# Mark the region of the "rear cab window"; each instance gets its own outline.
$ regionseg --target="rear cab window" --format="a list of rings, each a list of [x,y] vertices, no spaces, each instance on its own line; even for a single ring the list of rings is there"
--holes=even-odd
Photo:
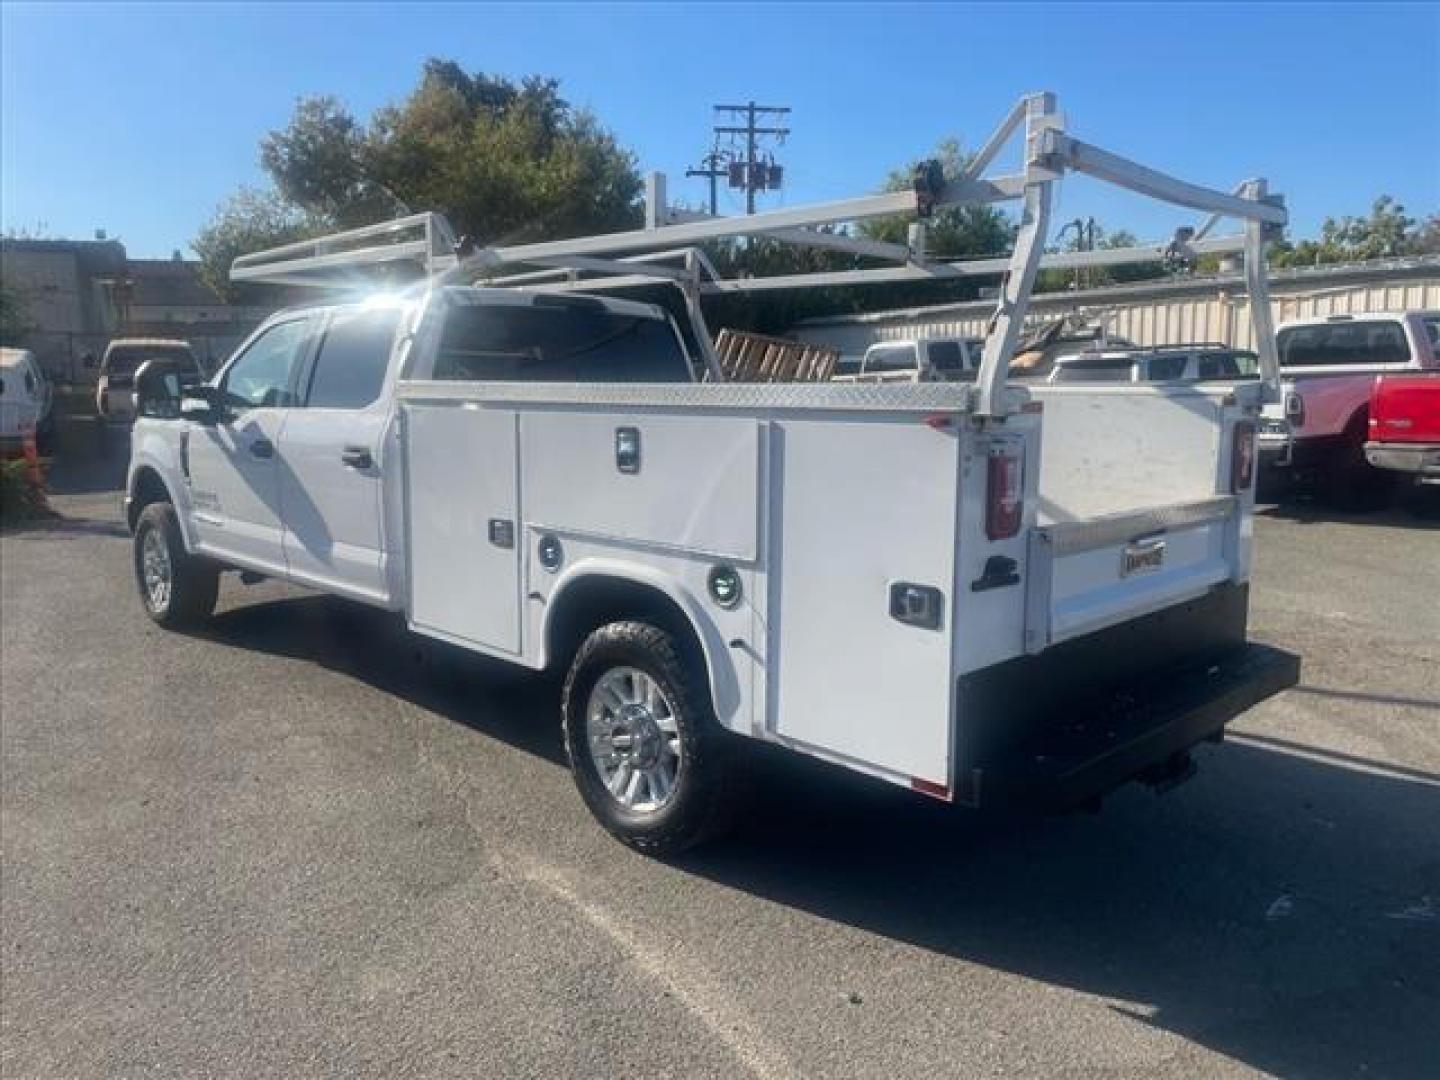
[[[1391,364],[1400,365],[1411,361],[1410,347],[1402,324],[1395,320],[1346,320],[1285,328],[1277,336],[1280,366],[1284,368],[1329,366]]]
[[[453,304],[446,312],[430,378],[443,381],[500,381],[665,383],[694,381],[689,360],[671,321],[655,315],[611,308],[596,299],[583,297],[540,296],[531,304],[485,302]]]

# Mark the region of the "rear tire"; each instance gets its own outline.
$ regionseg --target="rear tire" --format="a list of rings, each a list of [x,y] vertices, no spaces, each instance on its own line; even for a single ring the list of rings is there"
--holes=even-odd
[[[139,515],[133,539],[133,564],[142,604],[151,619],[165,628],[175,630],[193,627],[201,623],[213,613],[218,596],[219,566],[186,552],[175,509],[170,502],[149,503]]]
[[[649,856],[666,857],[675,855],[719,834],[730,824],[739,801],[734,743],[715,718],[702,663],[670,632],[642,621],[609,623],[593,632],[576,653],[565,683],[561,708],[564,743],[577,789],[595,818],[621,842]]]
[[[1325,480],[1329,495],[1335,506],[1344,511],[1360,512],[1376,510],[1386,506],[1393,492],[1394,473],[1371,466],[1365,456],[1364,445],[1368,425],[1366,416],[1362,415],[1347,426],[1343,443],[1330,464]]]

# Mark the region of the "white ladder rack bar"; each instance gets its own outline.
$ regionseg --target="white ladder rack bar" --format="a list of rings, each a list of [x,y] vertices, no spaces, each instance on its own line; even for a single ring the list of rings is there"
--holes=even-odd
[[[1002,275],[1010,268],[1010,256],[940,262],[918,265],[734,279],[715,278],[698,284],[700,294],[715,295],[826,286],[840,286]],[[1039,266],[1044,269],[1089,268],[1162,261],[1173,253],[1188,257],[1237,253],[1244,250],[1245,236],[1237,235],[1186,243],[1176,242],[1089,251],[1052,253],[1042,256]],[[536,291],[598,291],[647,285],[670,278],[647,273],[643,265],[626,260],[623,273],[613,277],[563,281],[544,281],[540,275],[553,276],[561,271],[545,271],[493,279],[490,284],[517,285]]]
[[[315,278],[339,268],[377,265],[392,262],[418,262],[428,274],[441,271],[455,264],[455,238],[443,215],[426,212],[289,244],[237,257],[231,267],[231,280],[289,284],[316,284]],[[376,240],[389,240],[384,243],[361,244]],[[394,239],[408,236],[414,239]]]
[[[1041,153],[1060,160],[1063,166],[1160,201],[1242,220],[1253,220],[1282,227],[1289,218],[1281,206],[1215,190],[1180,180],[1074,138],[1061,131],[1052,129],[1044,133]]]
[[[495,267],[575,255],[602,255],[641,251],[654,247],[697,243],[707,240],[763,235],[808,226],[844,223],[889,216],[916,216],[921,199],[914,191],[901,191],[735,217],[717,217],[635,230],[534,244],[484,249],[466,261],[477,267]],[[975,205],[1019,198],[1024,186],[1024,177],[1011,176],[982,181],[961,180],[946,185],[936,198],[935,207]]]

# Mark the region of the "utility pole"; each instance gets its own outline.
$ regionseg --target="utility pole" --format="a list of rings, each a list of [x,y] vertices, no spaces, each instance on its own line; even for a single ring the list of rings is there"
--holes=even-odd
[[[746,192],[747,215],[755,213],[755,193],[759,190],[780,188],[784,172],[771,155],[766,161],[760,158],[760,139],[770,137],[781,143],[791,130],[788,126],[778,126],[792,110],[788,107],[759,105],[752,100],[744,105],[715,105],[715,111],[727,114],[727,119],[737,121],[743,116],[745,123],[718,124],[713,127],[716,135],[744,136],[744,155],[741,159],[732,154],[729,159],[732,166],[728,169],[731,187],[743,187]],[[756,120],[764,117],[775,117],[776,121],[762,127]]]
[[[685,176],[690,177],[704,177],[709,179],[709,211],[712,216],[718,216],[718,191],[717,182],[719,178],[728,176],[729,171],[725,164],[727,160],[726,156],[717,146],[701,159],[702,168],[687,168]]]

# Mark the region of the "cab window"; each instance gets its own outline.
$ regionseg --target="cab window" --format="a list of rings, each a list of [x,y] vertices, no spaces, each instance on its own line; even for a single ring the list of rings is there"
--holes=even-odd
[[[875,347],[866,354],[863,367],[865,373],[915,370],[917,366],[914,344]]]
[[[960,343],[955,341],[936,341],[928,344],[928,355],[931,368],[942,377],[957,379],[963,376],[966,372],[963,349]]]
[[[1289,328],[1280,332],[1277,339],[1281,367],[1407,363],[1411,356],[1402,325],[1394,321],[1364,321],[1344,320],[1330,323]]]
[[[362,409],[377,400],[383,388],[392,346],[401,315],[397,308],[344,310],[332,316],[320,343],[309,381],[306,404],[310,408]]]
[[[1188,359],[1187,354],[1153,356],[1149,362],[1149,378],[1153,381],[1173,381],[1183,379]]]
[[[262,332],[230,365],[220,384],[233,408],[286,407],[295,404],[294,387],[298,366],[308,344],[311,321],[307,316],[279,323]]]

